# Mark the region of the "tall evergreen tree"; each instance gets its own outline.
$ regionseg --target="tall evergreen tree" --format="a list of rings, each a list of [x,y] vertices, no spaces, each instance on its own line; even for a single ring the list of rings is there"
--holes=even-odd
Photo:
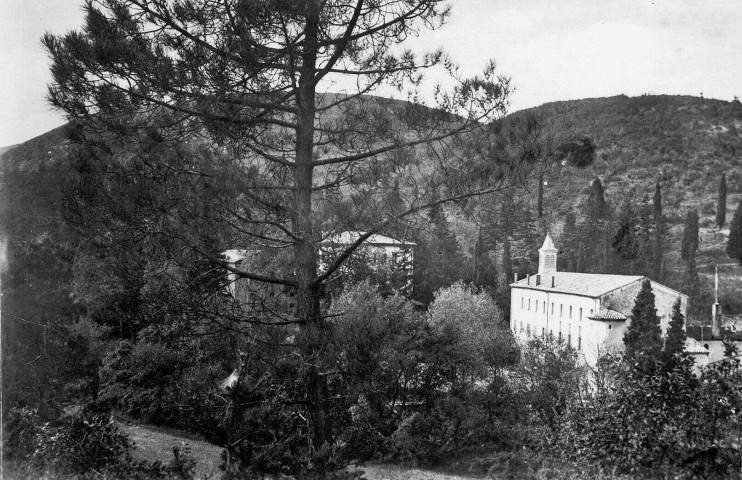
[[[663,356],[665,365],[672,365],[674,355],[679,354],[683,354],[685,350],[685,342],[687,338],[686,333],[684,328],[685,318],[681,311],[681,300],[679,297],[672,307],[671,319],[668,327],[667,336],[663,352]]]
[[[719,185],[718,192],[718,196],[716,214],[716,223],[719,228],[722,228],[726,221],[726,210],[727,190],[726,179],[725,174],[722,174]]]
[[[730,232],[726,249],[727,254],[731,258],[739,261],[742,266],[742,199],[741,199],[730,225]]]
[[[414,295],[416,299],[426,304],[432,301],[435,293],[438,289],[445,287],[462,278],[464,259],[461,253],[457,239],[451,229],[441,206],[436,205],[428,211],[429,227],[421,234],[416,251],[416,266],[414,270]]]
[[[698,219],[699,221],[697,210],[693,209],[688,212],[686,217],[681,245],[681,258],[687,260],[691,252],[695,253],[699,244],[699,228]]]
[[[605,197],[604,188],[600,179],[601,178],[595,178],[591,184],[586,213],[589,218],[594,219],[604,219],[608,214],[608,206]]]
[[[584,211],[585,219],[579,230],[583,249],[583,257],[580,262],[584,271],[607,273],[608,249],[609,243],[608,234],[610,218],[610,209],[604,194],[604,188],[600,179],[596,177],[591,184],[589,195]]]
[[[664,250],[663,245],[664,223],[662,208],[662,195],[659,180],[656,184],[653,200],[654,235],[653,256],[653,273],[656,279],[662,279],[663,259]]]
[[[662,349],[662,343],[660,321],[656,311],[654,294],[652,290],[651,283],[648,279],[644,279],[641,289],[636,298],[630,317],[631,322],[626,331],[623,339],[626,349],[626,358],[636,362],[642,371],[650,371],[655,361],[659,359]]]

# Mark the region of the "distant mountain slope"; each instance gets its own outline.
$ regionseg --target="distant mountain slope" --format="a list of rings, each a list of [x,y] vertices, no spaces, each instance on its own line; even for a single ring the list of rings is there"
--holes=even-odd
[[[549,103],[512,115],[535,114],[553,135],[584,134],[591,138],[597,147],[596,162],[584,170],[568,168],[555,170],[548,175],[549,185],[546,192],[547,208],[562,214],[584,201],[586,189],[593,178],[600,177],[606,190],[606,199],[617,209],[628,195],[639,202],[646,196],[650,202],[655,182],[661,181],[664,211],[674,225],[680,223],[688,209],[698,208],[702,226],[712,227],[720,174],[726,173],[728,187],[727,218],[730,219],[742,191],[742,104],[738,101],[729,102],[685,96],[660,96],[632,97],[621,96]]]
[[[730,194],[742,193],[742,105],[739,101],[729,102],[684,96],[649,96],[633,97],[619,96],[613,97],[549,103],[526,111],[537,115],[543,121],[550,132],[557,135],[572,132],[589,136],[597,146],[597,157],[594,165],[582,171],[570,169],[569,174],[573,180],[585,180],[584,187],[593,177],[600,176],[604,183],[607,197],[615,202],[635,189],[638,194],[652,194],[654,183],[661,180],[666,201],[665,210],[676,213],[694,207],[704,208],[706,216],[710,214],[708,202],[715,196],[719,175],[726,173]],[[552,192],[563,184],[553,185]]]

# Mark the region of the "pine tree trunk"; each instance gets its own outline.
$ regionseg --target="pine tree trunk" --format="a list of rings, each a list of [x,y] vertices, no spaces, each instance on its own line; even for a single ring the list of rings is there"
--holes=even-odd
[[[294,171],[294,208],[293,229],[299,238],[294,246],[294,261],[297,286],[296,317],[302,327],[301,346],[304,364],[305,388],[309,426],[310,443],[313,453],[330,441],[331,435],[327,412],[328,408],[326,378],[320,372],[322,351],[326,341],[326,329],[321,315],[319,286],[313,283],[317,275],[318,253],[318,232],[314,231],[312,219],[313,145],[315,110],[315,93],[314,76],[316,72],[316,45],[319,19],[317,3],[313,3],[308,12],[305,33],[306,40],[302,58],[302,64],[297,100],[296,157]]]

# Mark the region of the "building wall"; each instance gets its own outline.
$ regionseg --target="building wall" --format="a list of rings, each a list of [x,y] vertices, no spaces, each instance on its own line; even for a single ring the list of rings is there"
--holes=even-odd
[[[687,303],[687,296],[681,294],[656,282],[650,280],[655,299],[655,305],[660,321],[662,333],[665,336],[667,331],[672,312],[672,308],[679,296],[681,299],[681,312],[686,317]],[[629,317],[637,296],[641,289],[642,281],[636,281],[622,288],[610,292],[602,296],[600,300],[601,304],[601,308],[608,308],[621,313]],[[612,336],[620,335],[619,339],[623,339],[623,333],[630,323],[630,318],[626,320],[624,327],[612,332]],[[612,343],[616,343],[616,339],[612,339]]]
[[[598,300],[590,297],[514,287],[511,290],[511,330],[518,336],[524,339],[530,336],[552,335],[556,338],[560,338],[581,352],[592,352],[607,339],[607,326],[602,322],[591,320],[586,318],[597,310]]]
[[[641,287],[641,280],[620,289],[615,290],[599,298],[595,298],[571,294],[516,287],[511,287],[511,322],[510,327],[516,336],[524,339],[529,336],[552,335],[569,343],[580,351],[588,364],[594,364],[602,354],[623,351],[623,337],[630,320],[620,321],[591,320],[586,317],[607,307],[628,317]],[[660,318],[663,335],[666,333],[673,305],[680,294],[662,285],[652,282],[657,312]],[[685,314],[687,306],[687,297],[681,294],[681,312]]]

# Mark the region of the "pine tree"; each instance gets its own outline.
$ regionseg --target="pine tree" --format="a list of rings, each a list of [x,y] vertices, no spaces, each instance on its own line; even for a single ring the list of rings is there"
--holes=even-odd
[[[742,199],[740,201],[731,223],[730,224],[730,231],[726,251],[729,257],[739,261],[742,266]]]
[[[462,278],[464,259],[455,236],[451,229],[441,206],[437,205],[428,210],[429,228],[419,236],[416,252],[416,265],[414,271],[414,295],[416,299],[426,304],[433,300],[433,296],[438,289],[445,287]]]
[[[724,175],[723,173],[719,184],[718,195],[717,207],[716,214],[716,222],[718,227],[722,228],[726,221],[726,211],[727,189],[725,173]]]
[[[656,279],[662,279],[663,254],[663,242],[664,224],[662,208],[662,200],[661,187],[659,181],[656,184],[653,202],[654,234],[653,265],[653,272]]]
[[[672,365],[674,355],[679,354],[684,354],[685,342],[687,338],[686,333],[684,328],[685,318],[681,311],[681,300],[679,297],[673,306],[671,315],[671,319],[668,327],[667,336],[663,352],[663,356],[665,365]]]
[[[691,252],[695,253],[699,244],[699,233],[698,214],[695,209],[688,212],[686,218],[681,245],[681,258],[687,260]]]
[[[642,371],[646,372],[651,371],[655,361],[659,359],[662,349],[660,321],[655,308],[655,297],[651,287],[651,283],[648,279],[644,279],[641,289],[636,298],[630,317],[631,322],[626,331],[623,339],[626,349],[626,358],[637,363]]]

